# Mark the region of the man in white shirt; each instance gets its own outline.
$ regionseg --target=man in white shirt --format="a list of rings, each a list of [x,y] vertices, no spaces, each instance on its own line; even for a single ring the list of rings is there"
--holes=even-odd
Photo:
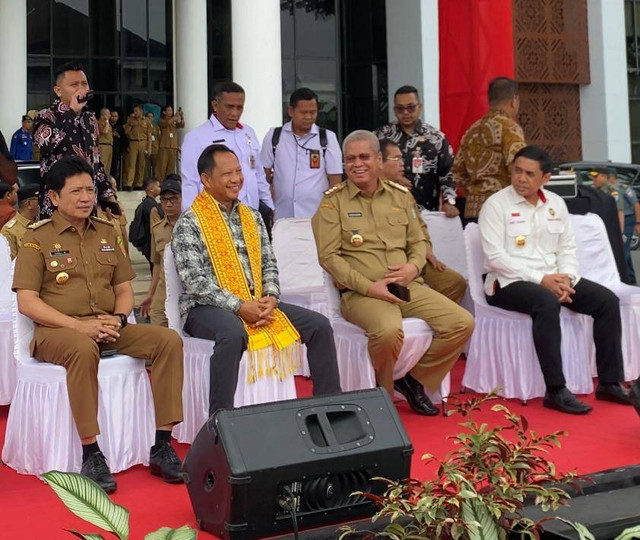
[[[530,315],[533,321],[533,339],[547,388],[543,403],[545,407],[573,414],[586,414],[593,408],[579,400],[566,388],[562,368],[560,314],[561,306],[594,317],[593,333],[596,350],[596,360],[599,382],[596,392],[596,399],[631,405],[629,394],[619,383],[624,379],[621,343],[621,322],[618,297],[607,288],[579,276],[575,240],[566,204],[561,197],[542,188],[551,177],[552,162],[550,156],[542,149],[529,145],[516,153],[511,178],[511,185],[489,197],[480,210],[479,223],[488,273],[485,278],[485,293],[489,305]]]
[[[308,88],[299,88],[292,93],[289,100],[288,115],[292,119],[281,127],[270,129],[263,140],[261,154],[261,160],[264,167],[267,180],[272,184],[275,206],[275,219],[288,218],[311,218],[317,210],[326,190],[330,187],[342,181],[342,155],[336,135],[332,131],[320,128],[315,123],[318,113],[318,96]]]
[[[190,207],[197,195],[204,189],[198,173],[198,160],[203,150],[212,144],[223,144],[233,151],[239,159],[244,179],[244,183],[239,196],[239,201],[258,211],[261,202],[272,210],[274,206],[260,159],[260,144],[255,132],[250,126],[240,123],[245,101],[245,90],[236,83],[229,81],[216,84],[211,104],[214,112],[207,121],[188,133],[184,139],[181,151],[182,205],[183,212]]]

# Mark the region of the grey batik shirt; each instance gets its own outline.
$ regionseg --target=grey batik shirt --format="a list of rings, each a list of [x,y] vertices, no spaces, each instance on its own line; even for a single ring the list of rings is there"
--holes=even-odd
[[[237,312],[242,303],[241,299],[227,290],[220,288],[195,212],[190,208],[179,219],[174,228],[171,242],[176,268],[184,290],[179,299],[180,314],[184,325],[190,309],[198,305],[209,305]],[[262,278],[262,295],[278,297],[280,291],[276,259],[269,240],[266,228],[260,215],[256,210],[250,209],[258,224],[261,243]],[[236,202],[229,215],[223,205],[219,205],[223,216],[230,229],[233,240],[252,295],[255,290],[252,278],[249,259]]]

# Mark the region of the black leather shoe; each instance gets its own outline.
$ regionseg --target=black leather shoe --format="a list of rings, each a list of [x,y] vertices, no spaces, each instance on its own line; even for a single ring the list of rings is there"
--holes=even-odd
[[[413,411],[419,414],[429,416],[435,416],[439,414],[439,409],[433,405],[429,398],[425,395],[423,386],[409,374],[404,377],[394,382],[394,388],[406,398]]]
[[[592,409],[592,407],[580,401],[565,387],[561,390],[552,393],[547,390],[543,400],[543,405],[544,407],[557,410],[561,412],[572,414],[581,415],[589,413]]]
[[[632,385],[629,394],[630,400],[631,398],[632,403],[635,408],[639,416],[640,414],[640,377]]]
[[[633,405],[628,391],[619,384],[598,384],[595,394],[596,399],[626,405]]]
[[[150,456],[150,471],[152,475],[158,476],[162,477],[165,482],[176,484],[184,482],[181,472],[182,464],[171,444],[166,443],[160,443],[151,447]]]
[[[87,459],[83,463],[81,469],[81,474],[89,478],[95,482],[108,494],[115,492],[117,487],[117,484],[107,465],[105,456],[99,451],[88,455]]]

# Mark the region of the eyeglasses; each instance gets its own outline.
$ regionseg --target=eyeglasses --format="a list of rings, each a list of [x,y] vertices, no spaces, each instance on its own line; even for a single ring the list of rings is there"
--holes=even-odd
[[[160,200],[160,201],[166,203],[177,204],[180,199],[181,198],[176,196],[166,197],[162,197],[161,195]]]
[[[419,105],[420,104],[412,103],[405,106],[401,105],[395,105],[394,107],[394,111],[399,114],[402,114],[406,112],[411,114],[415,112]]]
[[[355,163],[358,158],[361,161],[368,161],[372,159],[372,155],[363,153],[364,154],[353,155],[349,155],[345,156],[345,163],[347,164],[351,164]]]

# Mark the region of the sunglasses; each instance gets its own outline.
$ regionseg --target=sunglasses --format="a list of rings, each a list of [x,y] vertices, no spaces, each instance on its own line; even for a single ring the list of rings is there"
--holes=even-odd
[[[402,114],[406,112],[411,114],[415,112],[420,104],[409,104],[405,106],[401,105],[395,105],[394,107],[394,111],[399,114]]]

